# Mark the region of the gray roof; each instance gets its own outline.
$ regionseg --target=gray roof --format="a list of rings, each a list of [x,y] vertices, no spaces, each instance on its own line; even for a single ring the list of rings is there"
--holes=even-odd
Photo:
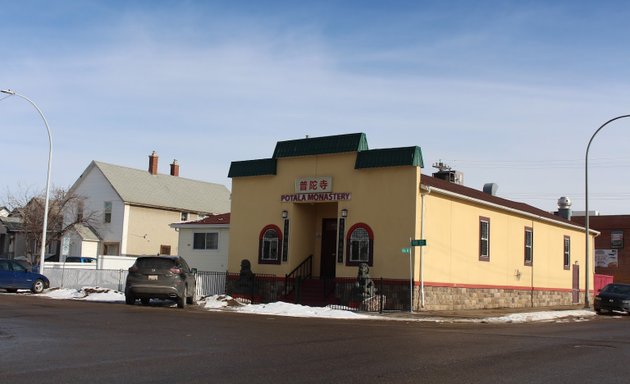
[[[23,221],[21,217],[0,217],[0,224],[6,227],[7,231],[14,232],[18,232],[23,230]]]
[[[83,240],[88,241],[92,241],[97,242],[101,240],[95,230],[94,230],[90,227],[84,224],[80,223],[76,223],[72,225],[74,229],[81,238]]]
[[[154,175],[145,170],[140,170],[96,161],[92,161],[84,173],[85,175],[93,166],[100,170],[116,192],[124,202],[129,204],[201,213],[209,213],[216,214],[230,212],[230,192],[225,185],[211,183],[163,174]]]

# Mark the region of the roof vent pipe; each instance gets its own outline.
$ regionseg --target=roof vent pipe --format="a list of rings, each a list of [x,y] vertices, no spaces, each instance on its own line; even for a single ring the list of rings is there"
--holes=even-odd
[[[556,212],[557,216],[559,216],[565,219],[570,220],[572,216],[572,212],[571,209],[572,203],[570,199],[567,197],[563,196],[558,199],[558,211]]]
[[[498,189],[498,185],[495,183],[485,183],[483,187],[483,192],[493,196],[496,196],[496,193]]]

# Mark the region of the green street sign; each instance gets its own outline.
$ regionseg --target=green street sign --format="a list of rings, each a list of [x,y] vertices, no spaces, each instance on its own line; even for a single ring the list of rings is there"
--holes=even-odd
[[[407,247],[408,248],[403,248],[402,247],[401,252],[405,254],[410,254],[411,248]]]
[[[411,240],[411,246],[426,246],[426,240],[424,239],[418,239],[414,240]]]

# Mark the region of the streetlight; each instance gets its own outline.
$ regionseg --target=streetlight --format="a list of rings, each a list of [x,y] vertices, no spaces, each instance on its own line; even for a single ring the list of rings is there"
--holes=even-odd
[[[40,257],[40,273],[44,274],[44,272],[46,241],[48,221],[49,200],[50,194],[50,180],[52,157],[52,135],[47,121],[43,113],[33,101],[26,97],[10,89],[3,90],[0,90],[0,92],[10,95],[19,97],[27,101],[37,110],[43,121],[47,130],[49,143],[49,148],[48,163],[46,185],[46,191],[44,211]]]
[[[585,308],[590,308],[589,299],[589,261],[590,257],[589,240],[589,222],[588,177],[588,155],[591,144],[596,135],[607,125],[612,122],[620,119],[630,117],[630,115],[622,115],[611,119],[606,122],[597,129],[590,139],[586,148],[585,165],[585,248],[586,252],[585,281]]]

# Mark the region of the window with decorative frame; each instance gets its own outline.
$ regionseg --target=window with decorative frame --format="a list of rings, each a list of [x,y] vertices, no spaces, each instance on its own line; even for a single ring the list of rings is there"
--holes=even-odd
[[[268,225],[260,232],[259,241],[259,263],[264,264],[280,264],[281,260],[281,254],[282,234],[280,228],[275,225]]]
[[[484,261],[489,261],[490,257],[490,219],[485,217],[479,217],[479,260]]]
[[[524,234],[524,265],[529,266],[533,265],[533,229],[530,227],[525,227]]]
[[[367,224],[361,223],[357,223],[348,230],[347,239],[346,265],[351,266],[357,266],[362,263],[366,263],[371,267],[373,263],[374,235],[372,229]]]

